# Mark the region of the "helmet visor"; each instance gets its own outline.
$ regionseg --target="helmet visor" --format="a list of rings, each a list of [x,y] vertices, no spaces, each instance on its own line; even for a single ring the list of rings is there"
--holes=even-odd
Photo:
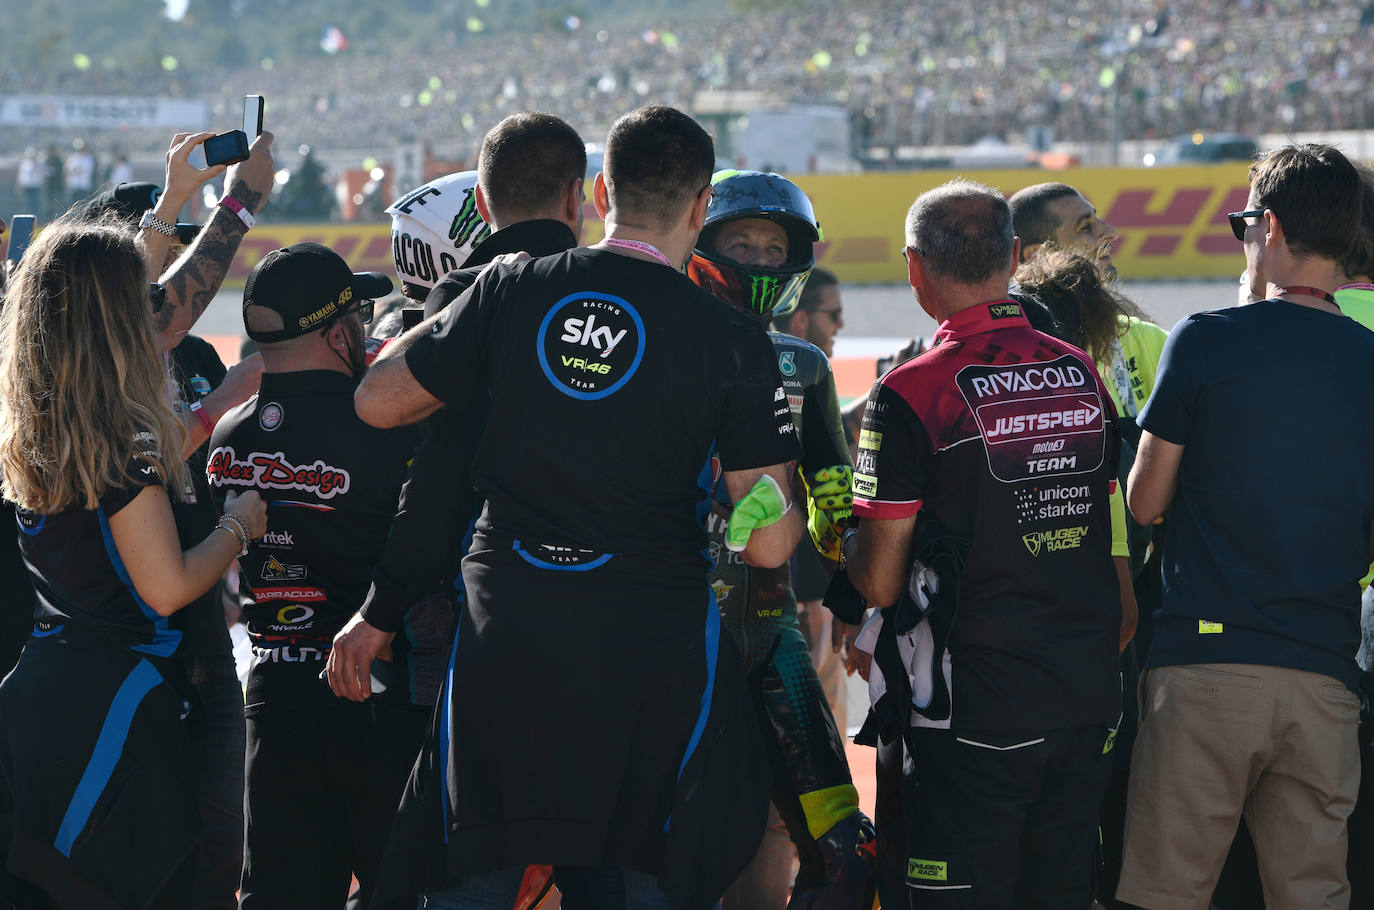
[[[811,269],[798,271],[731,264],[695,254],[688,261],[687,272],[692,281],[718,298],[753,316],[769,319],[783,318],[795,311]]]

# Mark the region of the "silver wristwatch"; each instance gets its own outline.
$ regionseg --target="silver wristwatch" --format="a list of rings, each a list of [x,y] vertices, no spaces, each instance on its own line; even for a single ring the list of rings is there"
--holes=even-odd
[[[150,228],[166,236],[174,238],[177,236],[177,230],[175,226],[167,223],[158,218],[150,208],[143,215],[139,225],[140,229],[146,228]]]

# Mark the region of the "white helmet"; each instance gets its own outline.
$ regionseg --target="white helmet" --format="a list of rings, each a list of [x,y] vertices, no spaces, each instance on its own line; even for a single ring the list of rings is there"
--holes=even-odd
[[[492,232],[479,213],[475,203],[476,171],[465,171],[440,177],[409,192],[386,210],[392,217],[392,237],[393,257],[397,275],[404,284],[430,289],[449,271],[462,267],[473,251]]]

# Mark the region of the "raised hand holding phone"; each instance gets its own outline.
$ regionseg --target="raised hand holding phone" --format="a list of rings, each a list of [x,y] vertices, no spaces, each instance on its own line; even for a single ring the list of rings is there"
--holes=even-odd
[[[263,95],[245,95],[242,129],[211,136],[198,143],[189,153],[187,160],[191,166],[201,170],[222,165],[231,165],[248,159],[252,142],[261,134],[265,101]]]

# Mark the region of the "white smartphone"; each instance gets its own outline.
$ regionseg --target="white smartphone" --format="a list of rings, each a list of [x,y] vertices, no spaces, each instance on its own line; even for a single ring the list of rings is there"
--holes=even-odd
[[[244,105],[243,124],[242,128],[250,143],[262,132],[264,101],[264,95],[246,95]]]

